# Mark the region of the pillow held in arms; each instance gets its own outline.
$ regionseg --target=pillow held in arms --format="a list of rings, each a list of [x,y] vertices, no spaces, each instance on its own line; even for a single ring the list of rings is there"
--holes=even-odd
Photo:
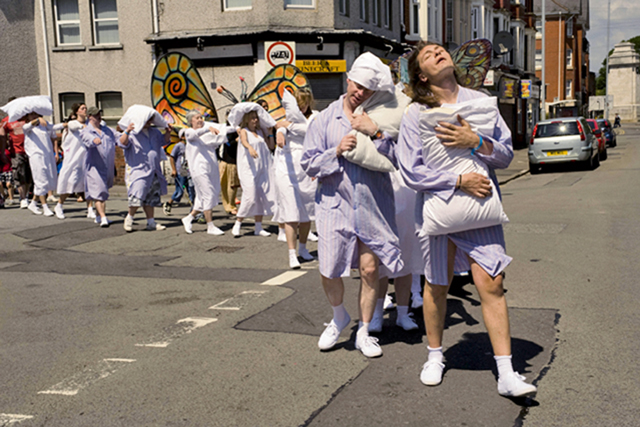
[[[205,122],[203,127],[210,128],[214,128],[220,132],[217,134],[215,134],[208,132],[201,136],[200,139],[206,144],[216,147],[220,146],[222,144],[227,142],[227,126],[223,125],[213,122]]]
[[[394,93],[384,91],[376,92],[360,106],[356,108],[354,115],[362,114],[365,110],[372,121],[378,125],[380,131],[386,132],[390,136],[395,139],[397,138],[403,114],[411,99],[397,89]],[[384,172],[391,172],[395,170],[393,163],[386,157],[379,152],[370,137],[360,132],[354,130],[350,133],[356,135],[357,141],[356,147],[353,150],[342,153],[342,156],[349,161],[370,170]]]
[[[11,122],[17,121],[30,113],[35,112],[42,116],[51,116],[53,112],[51,99],[47,96],[41,95],[29,96],[17,98],[0,108],[2,110],[10,117],[7,119]]]
[[[167,127],[167,123],[155,109],[142,105],[132,105],[118,122],[118,125],[123,131],[126,130],[130,123],[134,123],[134,132],[138,133],[151,118],[152,121],[152,125],[158,128],[163,129]]]
[[[458,175],[474,172],[489,177],[489,169],[487,165],[471,153],[470,148],[453,148],[444,146],[436,135],[435,127],[440,121],[459,125],[457,117],[459,115],[468,122],[474,132],[482,136],[492,136],[500,115],[495,97],[487,97],[455,104],[444,104],[439,108],[427,109],[420,112],[420,136],[423,147],[422,154],[428,168],[439,171],[449,171]],[[440,235],[493,226],[509,222],[508,218],[504,212],[497,190],[491,179],[492,194],[485,198],[477,198],[458,189],[447,201],[429,192],[422,193],[422,211],[423,223],[419,235]]]

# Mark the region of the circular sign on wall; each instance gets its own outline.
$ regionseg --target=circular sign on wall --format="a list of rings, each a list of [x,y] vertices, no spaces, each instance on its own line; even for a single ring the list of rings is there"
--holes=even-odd
[[[295,50],[294,43],[280,42],[265,43],[266,47],[265,52],[266,60],[272,68],[282,64],[286,64],[295,65]]]

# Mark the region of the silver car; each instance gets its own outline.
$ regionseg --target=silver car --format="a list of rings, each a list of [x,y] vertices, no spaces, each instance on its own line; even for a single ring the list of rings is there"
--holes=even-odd
[[[547,165],[569,162],[579,162],[592,170],[599,165],[598,141],[584,117],[565,117],[540,121],[534,128],[528,151],[530,172],[532,174],[540,172],[541,168]]]

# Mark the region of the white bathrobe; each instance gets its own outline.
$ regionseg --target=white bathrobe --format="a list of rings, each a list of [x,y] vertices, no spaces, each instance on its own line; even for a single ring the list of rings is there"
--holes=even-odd
[[[80,134],[85,125],[77,120],[73,120],[68,123],[67,132],[63,135],[62,149],[64,153],[64,160],[58,177],[57,190],[57,194],[68,194],[84,192],[84,181],[85,177],[84,171],[85,161],[87,154],[86,148],[82,143]]]

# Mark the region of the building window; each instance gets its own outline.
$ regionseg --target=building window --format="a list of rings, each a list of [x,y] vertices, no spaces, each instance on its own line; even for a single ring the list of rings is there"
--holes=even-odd
[[[471,38],[474,39],[480,38],[480,27],[479,23],[480,13],[479,7],[478,7],[473,6],[471,12],[471,29],[472,33]]]
[[[314,8],[315,6],[315,0],[285,0],[285,8]]]
[[[98,45],[109,44],[119,44],[118,23],[117,9],[116,0],[91,0],[94,37],[94,44]]]
[[[446,17],[445,42],[453,42],[453,18],[454,14],[453,5],[453,0],[446,0],[446,10],[445,8]]]
[[[61,116],[64,120],[69,117],[72,111],[72,106],[75,104],[85,104],[85,97],[83,93],[77,93],[63,93],[59,94],[60,106],[61,112]]]
[[[339,14],[344,16],[348,16],[348,11],[349,7],[348,0],[339,0]]]
[[[392,18],[392,1],[390,0],[384,0],[384,19],[383,23],[384,27],[388,29],[392,29],[392,24],[391,26]]]
[[[535,69],[538,70],[542,70],[542,50],[540,49],[536,49],[535,54]]]
[[[115,126],[123,114],[122,93],[120,92],[104,92],[96,94],[96,103],[99,109],[103,110],[102,118],[106,121],[109,126]]]
[[[566,50],[566,64],[567,68],[573,68],[573,53],[572,49],[568,48]]]
[[[567,80],[566,83],[566,88],[565,99],[572,99],[572,80]]]
[[[80,21],[77,0],[55,0],[53,5],[54,7],[54,15],[56,23],[55,27],[56,31],[57,45],[76,45],[81,44],[80,29]]]
[[[359,17],[361,21],[366,22],[367,20],[367,0],[359,0]]]
[[[409,13],[410,17],[409,16],[410,21],[409,32],[408,32],[410,36],[418,37],[420,36],[419,13],[420,5],[419,0],[411,0],[410,5]]]
[[[441,0],[429,0],[428,9],[428,38],[431,40],[438,41],[438,43],[441,39],[440,27],[441,21],[439,4]]]
[[[566,33],[567,37],[573,37],[573,19],[571,18],[566,21]]]
[[[372,0],[372,24],[377,25],[379,25],[380,21],[379,17],[380,11],[379,4],[379,0]]]
[[[224,8],[224,10],[232,10],[251,9],[252,5],[252,0],[224,0],[223,4]]]

